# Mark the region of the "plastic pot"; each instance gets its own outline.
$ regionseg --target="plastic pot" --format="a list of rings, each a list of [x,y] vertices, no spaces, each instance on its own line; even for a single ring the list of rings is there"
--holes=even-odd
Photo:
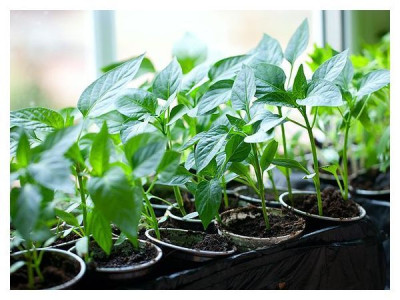
[[[92,277],[98,278],[102,280],[123,280],[132,279],[145,276],[151,272],[155,264],[161,259],[162,255],[162,251],[159,247],[148,241],[139,240],[139,248],[142,249],[147,245],[149,245],[156,250],[156,257],[150,261],[131,266],[111,268],[100,267],[96,267],[92,270],[90,270]],[[70,252],[75,252],[75,246],[69,249]],[[114,237],[113,240],[117,240]]]
[[[59,290],[70,289],[77,285],[77,283],[81,280],[84,275],[86,271],[86,265],[84,261],[80,257],[73,253],[64,250],[51,248],[38,248],[37,251],[42,251],[44,252],[43,256],[50,255],[55,255],[61,257],[65,260],[68,260],[74,263],[79,265],[79,272],[73,278],[66,282],[62,284],[48,288],[48,289],[53,290]],[[11,254],[11,257],[17,258],[21,256],[29,250],[24,250]],[[53,266],[54,267],[60,267],[58,266]]]
[[[261,198],[260,200],[257,195],[257,197],[248,196],[243,194],[246,193],[247,195],[247,191],[252,190],[250,187],[244,185],[239,187],[238,187],[234,190],[235,196],[242,200],[257,206],[261,206]],[[281,207],[279,201],[270,201],[266,200],[266,204],[268,207],[279,208]],[[277,187],[276,189],[279,195],[287,191],[287,188],[283,187]],[[272,188],[265,188],[265,194],[273,194],[274,192]]]
[[[363,169],[352,175],[349,178],[349,191],[356,196],[370,199],[381,200],[390,200],[390,189],[380,190],[366,190],[353,187],[351,183],[354,179],[361,175],[365,175],[368,171],[365,169]]]
[[[305,227],[305,220],[298,216],[298,220],[302,222],[302,229],[288,235],[264,238],[255,237],[239,235],[232,232],[225,228],[233,221],[239,219],[244,219],[248,217],[253,218],[262,218],[262,208],[257,206],[257,211],[249,211],[241,209],[233,209],[225,212],[221,214],[221,219],[222,223],[226,227],[221,226],[217,226],[219,233],[224,235],[231,239],[237,248],[242,251],[258,249],[272,246],[295,238],[300,235],[303,231]],[[268,215],[282,215],[283,213],[282,209],[272,208],[268,208]]]
[[[160,228],[160,234],[166,233],[168,232],[173,238],[170,237],[172,243],[169,243],[159,240],[155,237],[154,229],[150,229],[146,231],[146,237],[153,242],[161,247],[172,256],[174,256],[180,259],[183,259],[195,262],[199,262],[208,261],[214,259],[228,256],[232,254],[237,250],[234,246],[231,251],[223,251],[219,252],[215,251],[207,251],[189,248],[183,246],[188,239],[189,238],[196,241],[200,241],[206,233],[198,231],[190,231],[190,236],[188,230],[167,228]]]
[[[303,216],[307,218],[307,220],[313,221],[328,222],[341,223],[352,222],[357,221],[365,217],[366,213],[365,209],[357,203],[356,204],[359,210],[359,216],[355,217],[347,218],[338,218],[323,216],[318,215],[309,213],[295,208],[287,204],[288,196],[288,191],[280,195],[279,200],[281,204],[284,208],[288,209],[299,215]],[[300,192],[302,191],[297,191],[292,193],[294,197],[299,196],[304,196],[314,194],[317,192],[306,191]]]

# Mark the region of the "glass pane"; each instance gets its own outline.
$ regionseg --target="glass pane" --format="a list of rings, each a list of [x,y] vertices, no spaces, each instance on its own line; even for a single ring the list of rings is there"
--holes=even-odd
[[[193,12],[171,11],[167,12],[139,11],[116,11],[117,45],[117,54],[119,59],[127,58],[146,51],[147,55],[155,65],[156,69],[163,68],[170,61],[173,45],[187,32],[194,34],[208,46],[208,58],[213,61],[226,56],[243,54],[255,47],[262,37],[262,33],[266,33],[278,40],[284,48],[295,30],[305,18],[308,18],[311,34],[310,51],[316,39],[313,24],[315,14],[311,11],[203,11]]]
[[[82,91],[94,78],[94,60],[92,52],[93,46],[91,45],[93,38],[90,12],[86,11],[11,11],[11,110],[31,106],[44,106],[57,109],[66,106],[76,105],[78,99]]]

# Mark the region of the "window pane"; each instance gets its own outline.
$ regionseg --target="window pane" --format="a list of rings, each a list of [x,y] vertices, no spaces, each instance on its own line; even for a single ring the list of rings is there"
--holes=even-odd
[[[57,109],[66,106],[75,105],[82,91],[93,79],[95,75],[93,66],[92,39],[91,12],[85,11],[11,11],[11,110],[31,106],[44,106]]]
[[[155,65],[156,69],[164,68],[171,58],[171,53],[174,43],[180,39],[186,31],[192,33],[205,43],[208,47],[209,59],[213,60],[232,55],[244,54],[258,44],[264,32],[278,40],[284,48],[295,30],[306,17],[310,23],[311,41],[308,46],[310,51],[317,35],[313,30],[314,15],[312,11],[209,11],[187,12],[172,11],[167,12],[131,11],[116,11],[117,42],[117,54],[119,59],[130,57],[146,51],[147,55]]]

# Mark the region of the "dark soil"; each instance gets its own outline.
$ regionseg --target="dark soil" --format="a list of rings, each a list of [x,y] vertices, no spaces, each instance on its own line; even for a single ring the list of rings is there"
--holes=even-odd
[[[222,197],[221,204],[219,211],[220,213],[225,211],[228,210],[239,207],[239,199],[234,196],[230,195],[228,195],[228,207],[225,207],[224,201]],[[184,200],[184,207],[185,211],[187,214],[192,213],[196,211],[195,203],[196,202],[187,200],[189,201]],[[177,216],[182,217],[182,215],[179,209],[180,208],[172,208],[172,213]]]
[[[45,289],[60,285],[72,279],[79,273],[80,269],[79,263],[59,256],[53,253],[44,253],[42,261],[40,267],[44,280],[40,281],[39,277],[35,276],[35,289]],[[10,289],[28,289],[28,283],[27,270],[25,266],[10,275]],[[13,257],[10,260],[10,265],[17,261]]]
[[[241,195],[257,199],[260,199],[259,195],[255,193],[255,192],[252,188],[248,187],[247,188],[240,191],[239,192]],[[279,202],[275,196],[274,191],[270,188],[266,188],[265,191],[265,197],[266,201],[273,202]],[[278,189],[278,198],[281,193],[283,192]]]
[[[257,207],[253,206],[249,206],[241,209],[243,212],[256,211],[258,217],[254,218],[249,216],[244,219],[239,220],[239,219],[230,222],[229,226],[222,225],[224,229],[228,230],[236,234],[247,236],[262,238],[275,237],[293,234],[302,229],[304,224],[304,220],[298,217],[292,213],[288,212],[281,216],[271,215],[273,214],[268,214],[271,228],[268,230],[266,230],[265,222],[261,212]]]
[[[128,240],[119,245],[114,246],[109,256],[93,241],[90,246],[92,250],[93,256],[93,262],[96,267],[107,268],[116,268],[132,266],[140,264],[151,261],[153,259],[157,256],[157,251],[150,244],[146,244],[146,245],[143,249],[135,250],[131,243]]]
[[[390,170],[388,169],[386,173],[382,173],[377,169],[369,169],[366,173],[358,175],[358,176],[351,181],[351,184],[354,188],[364,190],[389,190],[390,188]]]
[[[171,232],[161,232],[162,236],[161,238],[163,242],[197,250],[208,251],[223,252],[227,251],[232,250],[233,246],[229,239],[225,237],[218,234],[200,234],[199,232],[189,231],[184,233],[183,237],[176,236]]]
[[[79,235],[72,231],[72,232],[67,235],[68,236],[58,238],[52,245],[52,246],[56,246],[61,244],[64,243],[68,242],[75,241],[81,238]]]
[[[350,200],[345,201],[342,196],[339,190],[331,187],[330,187],[323,190],[321,194],[323,205],[323,215],[328,217],[339,218],[346,218],[355,217],[359,216],[359,210],[354,201]],[[299,196],[294,197],[294,204],[295,208],[305,212],[313,214],[318,215],[318,211],[317,198],[316,194],[311,194],[313,195]]]

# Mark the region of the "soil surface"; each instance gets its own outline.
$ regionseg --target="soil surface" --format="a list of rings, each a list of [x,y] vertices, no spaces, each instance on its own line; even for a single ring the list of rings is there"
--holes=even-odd
[[[284,191],[282,191],[278,189],[277,192],[278,194],[276,199],[275,196],[273,189],[267,188],[265,190],[265,197],[266,201],[273,202],[279,202],[279,195]],[[251,197],[256,199],[260,199],[259,195],[251,188],[250,187],[246,187],[248,188],[239,191],[239,195],[240,194],[244,196]]]
[[[323,216],[331,217],[336,218],[346,218],[355,217],[359,216],[359,210],[355,202],[349,199],[350,200],[345,201],[341,195],[340,190],[330,187],[328,187],[322,191],[321,196],[323,204]],[[311,195],[301,196],[296,196],[294,199],[294,205],[297,209],[313,214],[318,215],[318,210],[317,197],[315,193]]]
[[[68,242],[75,241],[81,238],[79,235],[72,231],[72,232],[67,235],[68,236],[58,238],[52,245],[52,246],[56,246],[61,244],[64,243]]]
[[[246,212],[255,211],[256,217],[251,217],[249,216],[243,219],[238,219],[230,221],[229,226],[222,225],[224,229],[228,230],[236,234],[247,236],[262,238],[275,237],[293,234],[303,229],[304,220],[298,217],[290,212],[286,212],[281,216],[279,216],[268,213],[269,221],[271,226],[269,230],[266,230],[265,222],[261,212],[258,207],[250,206],[245,208],[241,208],[242,212]]]
[[[34,285],[35,289],[45,289],[60,285],[72,279],[79,273],[80,269],[79,263],[59,256],[53,253],[44,253],[42,261],[40,267],[44,279],[42,282],[37,275],[34,280],[35,284]],[[25,266],[10,275],[10,289],[28,289],[28,284],[27,269]],[[17,261],[13,258],[11,258],[10,265]]]
[[[366,173],[358,175],[358,176],[351,181],[351,184],[354,188],[364,190],[389,190],[390,188],[390,170],[388,169],[386,173],[382,173],[377,169],[369,169]]]
[[[233,246],[229,239],[225,237],[218,234],[200,234],[197,232],[191,231],[187,231],[182,238],[175,236],[173,232],[162,232],[161,240],[167,243],[172,244],[191,249],[207,251],[224,252],[232,250]]]
[[[107,268],[115,268],[132,266],[140,264],[151,261],[153,259],[157,256],[157,251],[147,243],[145,247],[138,250],[135,250],[130,242],[126,241],[119,245],[113,247],[109,257],[93,240],[90,245],[93,255],[93,263],[96,267]]]

